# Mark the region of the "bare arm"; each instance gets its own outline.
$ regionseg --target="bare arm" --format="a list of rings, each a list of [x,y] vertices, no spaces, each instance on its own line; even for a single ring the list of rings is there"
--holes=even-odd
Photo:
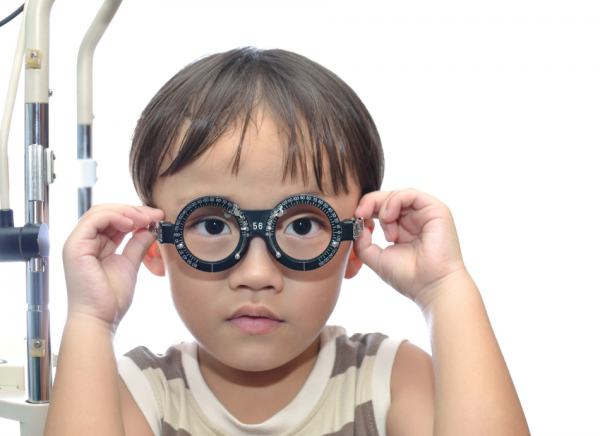
[[[397,351],[391,377],[391,402],[386,421],[386,435],[391,436],[429,436],[433,434],[435,399],[434,372],[431,356],[419,347],[405,340],[400,346]]]
[[[441,288],[437,298],[424,308],[423,312],[430,331],[435,379],[435,406],[434,435],[484,435],[488,436],[513,435],[525,436],[530,434],[524,413],[508,369],[491,326],[480,292],[469,274],[465,271],[440,284]]]
[[[464,265],[454,219],[448,207],[435,197],[413,188],[391,192],[377,191],[363,195],[354,216],[369,219],[378,218],[387,240],[393,244],[383,249],[371,241],[372,232],[366,227],[354,244],[354,251],[358,258],[377,273],[382,279],[396,290],[416,303],[422,311],[429,328],[433,356],[434,402],[433,434],[437,436],[468,436],[472,435],[501,436],[526,436],[530,434],[522,407],[492,328],[479,291]],[[431,432],[431,412],[431,371],[425,368],[427,359],[409,347],[405,350],[414,361],[420,359],[424,362],[422,370],[418,370],[418,365],[409,365],[406,388],[400,383],[400,399],[393,399],[389,412],[398,415],[388,417],[394,421],[394,435],[415,436]],[[396,400],[409,410],[401,412]],[[416,417],[420,414],[424,423],[419,426]],[[403,413],[407,418],[401,419],[398,413]]]
[[[165,213],[156,209],[115,204],[93,206],[80,220],[63,247],[63,258],[69,305],[69,310],[60,349],[60,355],[45,428],[44,435],[125,436],[130,427],[131,420],[139,419],[140,412],[132,413],[138,407],[128,395],[121,396],[117,366],[113,345],[114,336],[120,322],[131,305],[137,275],[142,259],[153,241],[152,235],[144,228],[154,219],[162,219]],[[126,235],[139,228],[124,247],[122,254],[116,254],[116,250]],[[122,410],[126,412],[125,423]]]
[[[119,377],[120,384],[121,404],[125,429],[128,436],[155,436],[148,422],[137,404],[131,394],[123,380]]]
[[[64,332],[60,352],[60,362],[58,366],[45,428],[44,436],[58,435],[107,435],[154,436],[150,426],[118,373],[112,342],[114,334],[92,320],[80,319],[75,316],[68,319]]]
[[[484,435],[488,436],[513,435],[526,436],[530,435],[525,416],[507,367],[489,321],[479,290],[467,273],[441,284],[444,288],[437,299],[423,311],[430,330],[433,358],[420,348],[408,342],[403,343],[398,350],[391,378],[392,400],[387,419],[387,432],[389,436],[409,436]]]
[[[45,428],[44,436],[97,435],[126,436],[121,409],[117,365],[113,347],[113,333],[94,319],[81,315],[69,315],[64,331],[60,351],[60,355]]]

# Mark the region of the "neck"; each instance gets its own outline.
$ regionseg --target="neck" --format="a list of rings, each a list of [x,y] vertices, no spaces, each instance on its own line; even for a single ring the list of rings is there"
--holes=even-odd
[[[317,359],[320,347],[320,341],[318,336],[310,346],[294,359],[279,367],[264,371],[246,371],[230,367],[216,359],[200,346],[198,348],[198,359],[201,372],[206,384],[221,403],[230,413],[240,421],[249,424],[260,423],[268,419],[289,404],[299,392],[313,369]]]
[[[208,384],[208,379],[214,380],[217,379],[230,384],[249,387],[265,387],[279,383],[296,374],[306,372],[307,378],[316,362],[320,346],[319,336],[316,339],[310,346],[294,359],[279,367],[264,371],[246,371],[231,367],[216,359],[199,345],[198,348],[198,360],[202,374]]]

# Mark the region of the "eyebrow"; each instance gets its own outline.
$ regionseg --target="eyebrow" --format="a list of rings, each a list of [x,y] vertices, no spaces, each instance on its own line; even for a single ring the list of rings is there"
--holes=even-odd
[[[202,191],[188,195],[181,196],[177,198],[175,204],[177,208],[181,207],[182,208],[189,203],[193,201],[198,198],[206,196],[218,196],[226,198],[236,204],[240,203],[235,200],[240,200],[235,197],[235,194],[231,196],[224,196],[217,194],[209,194],[203,191]],[[311,190],[309,191],[304,191],[292,194],[289,196],[302,195],[308,195],[317,197],[325,199],[331,197],[317,190]],[[282,197],[277,203],[273,205],[273,207],[281,201],[289,197]]]

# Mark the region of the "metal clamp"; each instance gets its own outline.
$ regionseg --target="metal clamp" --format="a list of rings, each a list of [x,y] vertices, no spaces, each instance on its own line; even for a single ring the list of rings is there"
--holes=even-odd
[[[364,220],[361,216],[361,218],[353,218],[353,239],[356,240],[360,235],[361,230],[364,230]]]
[[[37,144],[32,144],[26,147],[28,148],[25,155],[26,175],[26,197],[27,201],[44,201],[44,183],[45,179],[44,174],[44,146]]]
[[[360,236],[360,232],[364,229],[364,218],[352,218],[347,220],[346,220],[341,223],[341,241],[354,241]]]
[[[53,183],[57,175],[54,173],[54,161],[56,157],[54,153],[51,149],[46,148],[44,151],[44,161],[45,181],[45,185],[49,185]]]
[[[154,234],[156,236],[156,240],[162,243],[162,221],[153,221],[149,226],[148,228],[149,232]]]
[[[172,223],[164,221],[154,221],[149,225],[148,230],[156,236],[156,240],[161,244],[166,243],[174,243],[174,226]]]

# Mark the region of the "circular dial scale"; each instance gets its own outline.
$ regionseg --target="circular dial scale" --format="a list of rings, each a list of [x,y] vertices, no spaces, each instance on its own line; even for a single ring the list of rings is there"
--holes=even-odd
[[[183,260],[196,269],[211,272],[217,272],[230,268],[240,260],[247,248],[247,241],[254,236],[261,235],[268,241],[267,245],[272,254],[278,261],[286,266],[295,270],[311,270],[322,266],[329,262],[338,250],[342,237],[342,226],[336,213],[330,205],[320,198],[309,195],[296,195],[282,201],[270,211],[264,229],[260,225],[260,230],[251,228],[245,213],[252,214],[256,211],[243,211],[234,203],[224,198],[216,196],[208,196],[199,198],[186,205],[181,211],[174,224],[173,242]],[[208,262],[198,258],[190,251],[184,240],[184,228],[188,219],[194,212],[203,207],[219,207],[236,219],[240,232],[239,240],[236,248],[229,256],[216,262]],[[304,260],[295,259],[284,252],[279,246],[274,230],[279,219],[285,215],[287,210],[294,206],[308,205],[319,209],[327,218],[331,227],[331,236],[326,248],[318,256]]]
[[[316,262],[319,267],[329,262],[338,250],[341,239],[342,231],[338,216],[331,206],[323,200],[313,196],[307,195],[298,195],[286,199],[277,205],[273,210],[277,212],[272,215],[267,223],[267,229],[274,229],[278,219],[284,214],[286,210],[294,206],[305,204],[316,207],[322,211],[328,217],[332,229],[331,238],[327,247],[319,256],[313,259],[301,261],[290,257],[283,253],[281,254],[289,259],[289,260],[306,264],[312,264]],[[276,213],[282,210],[282,214]],[[273,237],[269,237],[271,242]]]

